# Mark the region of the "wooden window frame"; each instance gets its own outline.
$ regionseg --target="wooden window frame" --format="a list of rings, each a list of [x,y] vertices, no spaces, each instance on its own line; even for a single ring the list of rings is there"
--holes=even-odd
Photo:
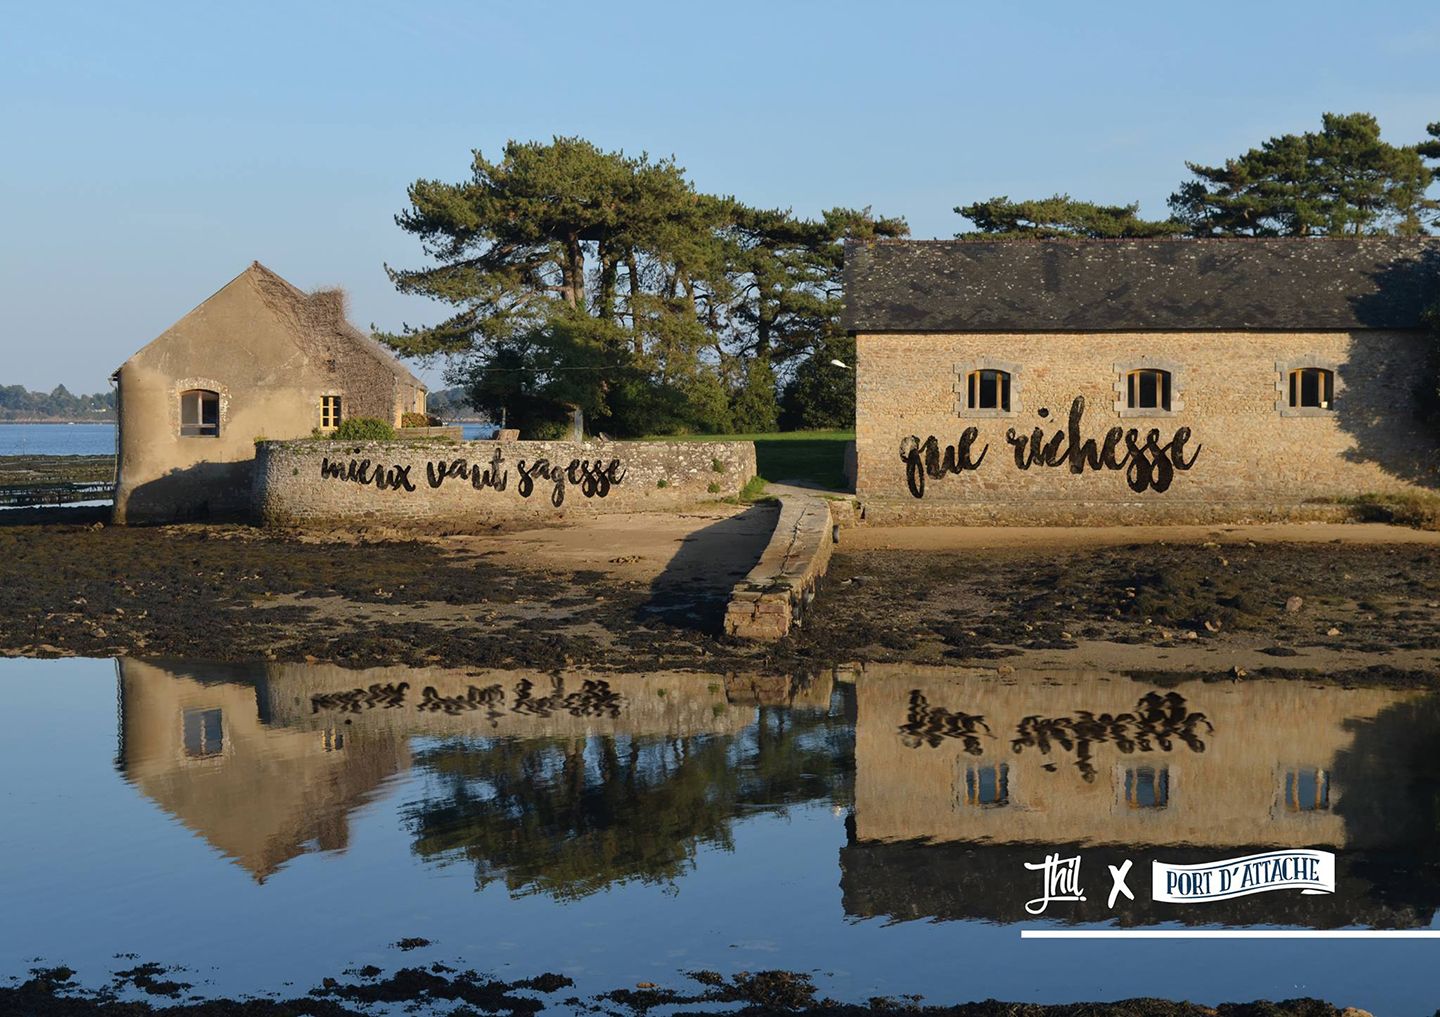
[[[1021,389],[1021,369],[1017,363],[987,358],[953,364],[954,378],[955,412],[959,417],[974,418],[1002,418],[1015,416],[1022,410]],[[998,387],[1001,383],[999,376],[1003,376],[1005,389],[996,393],[996,405],[992,407],[978,406],[978,388],[981,378],[987,372],[994,372],[997,376],[995,383]],[[1009,399],[999,398],[1003,392]]]
[[[218,438],[221,434],[222,412],[222,399],[220,391],[201,387],[183,389],[178,393],[179,403],[179,436],[186,437]],[[187,421],[187,403],[192,403],[193,396],[194,420]],[[213,406],[213,421],[207,419],[206,406]]]
[[[1143,356],[1113,364],[1115,377],[1114,386],[1115,397],[1114,409],[1121,418],[1172,417],[1185,409],[1184,392],[1185,374],[1182,366],[1174,361],[1159,357]],[[1157,393],[1157,406],[1132,405],[1132,385],[1135,397],[1139,395],[1140,377],[1147,372],[1158,372],[1162,375]],[[1166,388],[1168,382],[1168,401]]]
[[[1337,404],[1342,400],[1344,386],[1337,363],[1312,353],[1287,360],[1276,362],[1275,399],[1276,411],[1283,417],[1330,417],[1336,413]],[[1295,388],[1294,396],[1301,396],[1299,388],[1306,371],[1323,372],[1321,397],[1326,406],[1296,405],[1292,401],[1292,384]],[[1328,399],[1323,398],[1327,393],[1323,390],[1324,382],[1328,382]]]
[[[343,394],[335,393],[321,395],[320,406],[320,429],[326,431],[332,431],[337,428],[343,419],[344,401]]]

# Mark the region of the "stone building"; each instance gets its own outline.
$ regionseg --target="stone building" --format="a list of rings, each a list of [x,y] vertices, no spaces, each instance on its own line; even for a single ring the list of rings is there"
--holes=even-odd
[[[846,328],[856,337],[857,493],[868,519],[999,523],[1189,521],[1316,517],[1335,512],[1335,502],[1366,494],[1410,494],[1439,485],[1434,423],[1423,418],[1435,393],[1434,335],[1425,328],[1424,311],[1440,301],[1440,240],[1372,238],[1085,241],[881,241],[849,246],[846,259]]]
[[[426,387],[385,349],[346,321],[343,294],[335,290],[305,294],[257,261],[118,368],[119,471],[114,513],[117,524],[242,515],[248,511],[256,439],[302,438],[317,430],[331,430],[347,417],[374,417],[399,425],[405,412],[424,412]]]

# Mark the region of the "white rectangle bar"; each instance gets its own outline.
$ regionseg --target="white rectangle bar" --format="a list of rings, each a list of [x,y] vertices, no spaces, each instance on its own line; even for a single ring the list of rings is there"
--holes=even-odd
[[[1106,929],[1102,930],[1020,930],[1021,939],[1363,939],[1440,939],[1440,930],[1137,930]]]

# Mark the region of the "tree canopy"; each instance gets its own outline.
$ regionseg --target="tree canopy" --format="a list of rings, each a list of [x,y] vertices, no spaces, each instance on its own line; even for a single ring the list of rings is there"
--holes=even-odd
[[[1027,237],[1044,238],[1076,237],[1098,239],[1164,237],[1185,234],[1187,225],[1176,220],[1151,221],[1139,218],[1139,202],[1123,205],[1104,205],[1073,199],[1067,194],[1058,194],[1046,199],[1015,201],[1003,196],[954,208],[955,212],[975,223],[975,231],[955,234],[959,237],[982,235],[987,238]]]
[[[1367,113],[1326,114],[1320,131],[1276,136],[1219,166],[1186,163],[1195,178],[1186,182],[1170,197],[1170,208],[1195,236],[1280,236],[1393,234],[1412,235],[1423,232],[1424,217],[1437,206],[1425,196],[1433,177],[1416,146],[1395,146],[1382,140],[1377,120]]]
[[[456,183],[420,179],[409,187],[409,206],[395,220],[418,239],[432,264],[419,269],[386,269],[400,291],[433,297],[455,308],[442,322],[377,336],[404,355],[445,355],[474,406],[538,436],[558,433],[571,407],[580,407],[591,426],[623,435],[685,431],[771,430],[778,415],[777,376],[837,340],[844,239],[906,235],[904,220],[874,216],[869,209],[831,209],[815,220],[698,191],[674,160],[603,151],[581,138],[556,138],[549,142],[509,142],[496,162],[475,151],[469,179]]]

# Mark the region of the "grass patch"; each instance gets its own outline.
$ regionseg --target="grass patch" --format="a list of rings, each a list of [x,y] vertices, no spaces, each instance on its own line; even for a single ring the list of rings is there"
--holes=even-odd
[[[780,483],[794,481],[812,484],[831,490],[846,490],[843,467],[846,444],[854,440],[854,431],[807,431],[721,435],[669,435],[653,436],[642,440],[696,442],[751,441],[755,443],[758,475],[767,482]]]
[[[1365,494],[1359,496],[1335,499],[1334,503],[1348,507],[1356,521],[1369,522],[1380,522],[1409,526],[1425,530],[1440,530],[1440,495],[1420,494],[1401,494],[1395,495]]]

